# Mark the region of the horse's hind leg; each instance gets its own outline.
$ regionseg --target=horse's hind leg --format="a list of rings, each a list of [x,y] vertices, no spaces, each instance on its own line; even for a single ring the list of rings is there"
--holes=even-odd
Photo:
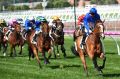
[[[84,70],[86,74],[87,77],[88,75],[88,74],[86,62],[85,57],[82,51],[83,50],[78,50],[80,58],[84,67]]]
[[[62,46],[61,44],[61,48],[63,55],[64,53],[64,59],[66,56],[66,52],[64,51],[66,51],[63,44]]]

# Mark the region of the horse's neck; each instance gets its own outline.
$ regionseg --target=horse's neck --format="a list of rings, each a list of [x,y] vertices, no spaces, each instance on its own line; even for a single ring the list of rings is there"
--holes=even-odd
[[[98,33],[92,33],[88,36],[88,40],[89,40],[95,43],[95,44],[100,42],[100,37]]]

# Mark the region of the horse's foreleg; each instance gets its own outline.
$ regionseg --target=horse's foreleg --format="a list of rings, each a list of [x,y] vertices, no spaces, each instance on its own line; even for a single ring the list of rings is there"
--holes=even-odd
[[[30,47],[33,49],[34,55],[35,55],[40,68],[42,68],[41,63],[40,65],[40,60],[38,54],[36,47],[32,46],[34,47]]]
[[[45,51],[42,51],[44,59],[44,63],[47,64],[49,63],[48,58],[47,60]]]
[[[59,51],[58,45],[56,45],[57,52],[57,56],[60,56]]]
[[[13,50],[13,45],[10,45],[10,55],[12,58]]]
[[[88,74],[86,62],[85,57],[82,51],[82,50],[77,51],[79,52],[79,55],[81,60],[84,67],[84,72],[85,70],[87,77],[88,75]]]
[[[6,55],[6,53],[8,45],[7,43],[3,43],[3,53],[5,57]]]
[[[54,55],[55,60],[57,57],[55,51],[55,46],[52,46],[52,48]]]
[[[65,51],[64,45],[61,45],[61,49],[63,54],[64,54],[64,58],[66,58],[66,51],[65,53],[66,49]]]
[[[100,74],[104,73],[102,71],[98,66],[97,61],[97,57],[93,57],[93,62],[94,66],[97,70],[97,72],[98,70]]]
[[[103,69],[105,66],[106,56],[102,53],[101,52],[100,58],[103,59],[103,62],[102,66],[99,66],[100,69]]]
[[[1,43],[0,45],[0,52],[1,50]]]
[[[49,54],[48,57],[48,61],[49,63],[49,59],[50,59],[52,55],[51,51],[53,50],[51,49],[49,49],[48,54]]]
[[[14,56],[17,56],[15,46],[13,47],[14,49]]]
[[[23,54],[22,53],[22,45],[20,45],[20,50],[19,55]]]

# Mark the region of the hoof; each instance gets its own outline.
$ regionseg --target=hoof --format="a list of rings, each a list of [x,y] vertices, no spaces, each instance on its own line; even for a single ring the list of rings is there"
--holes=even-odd
[[[50,62],[49,61],[45,61],[44,64],[50,64]]]

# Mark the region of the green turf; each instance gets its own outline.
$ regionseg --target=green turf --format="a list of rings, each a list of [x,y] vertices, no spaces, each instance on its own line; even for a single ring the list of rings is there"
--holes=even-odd
[[[52,58],[50,60],[51,63],[47,65],[45,65],[43,61],[43,58],[40,53],[40,56],[41,62],[43,69],[39,69],[36,59],[32,59],[31,61],[28,61],[28,52],[26,46],[25,46],[23,50],[23,54],[20,56],[21,55],[17,55],[17,57],[3,57],[1,52],[0,55],[0,79],[120,79],[120,56],[118,56],[116,47],[115,43],[111,40],[105,39],[104,41],[106,53],[107,60],[106,61],[106,66],[104,70],[103,68],[104,75],[102,76],[98,75],[98,73],[93,67],[92,61],[87,57],[86,59],[89,73],[89,77],[87,77],[85,76],[83,67],[80,59],[72,54],[70,48],[73,43],[73,42],[72,38],[67,38],[69,37],[65,38],[65,45],[67,56],[67,57],[68,58],[64,59],[61,52],[59,59],[54,59],[52,55]],[[101,64],[103,62],[99,60],[99,64]],[[20,50],[18,49],[17,49],[18,51]],[[9,51],[9,49],[7,50]],[[9,52],[8,53],[9,56]]]

